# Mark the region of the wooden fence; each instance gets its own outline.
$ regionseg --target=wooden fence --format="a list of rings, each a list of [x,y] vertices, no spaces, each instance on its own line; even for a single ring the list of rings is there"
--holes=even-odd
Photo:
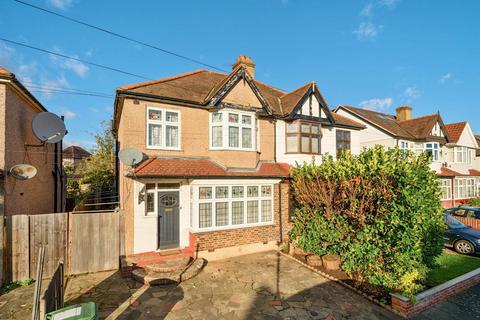
[[[480,219],[474,218],[469,218],[454,216],[454,218],[462,222],[466,225],[472,227],[472,228],[480,230]]]
[[[57,270],[59,260],[64,262],[66,274],[74,274],[115,269],[119,267],[119,257],[124,254],[124,240],[123,213],[112,211],[110,212],[68,213],[58,213],[35,215],[17,215],[5,217],[5,228],[3,280],[7,282],[29,279],[35,279],[35,269],[39,247],[43,246],[45,250],[45,260],[43,274],[44,278],[51,278]]]

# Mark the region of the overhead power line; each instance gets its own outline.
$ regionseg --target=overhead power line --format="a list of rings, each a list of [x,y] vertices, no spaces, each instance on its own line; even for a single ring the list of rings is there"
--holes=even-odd
[[[28,48],[45,53],[51,54],[57,56],[67,59],[73,60],[94,66],[112,71],[113,71],[147,80],[153,80],[153,79],[140,75],[119,69],[100,64],[93,62],[77,58],[48,50],[37,47],[23,43],[7,39],[0,37],[0,40],[16,45]]]
[[[169,50],[138,40],[132,38],[104,28],[96,26],[86,22],[52,11],[32,4],[24,1],[18,0],[14,0],[15,2],[56,16],[78,24],[100,31],[119,38],[127,40],[131,42],[145,46],[179,58],[195,63],[200,64],[206,67],[220,71],[225,72],[225,70],[203,62]]]

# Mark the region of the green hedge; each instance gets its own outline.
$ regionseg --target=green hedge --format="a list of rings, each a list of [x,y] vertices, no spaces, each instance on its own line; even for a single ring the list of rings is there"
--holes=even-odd
[[[428,271],[434,264],[435,259],[441,252],[443,246],[442,239],[444,228],[442,210],[439,199],[441,192],[437,176],[429,167],[430,159],[427,154],[416,155],[396,149],[385,149],[379,146],[374,148],[364,149],[360,155],[345,154],[336,160],[328,156],[323,159],[321,164],[309,164],[297,165],[292,172],[292,187],[298,207],[290,237],[297,245],[307,251],[322,255],[332,253],[339,254],[342,259],[342,269],[360,283],[366,282],[375,287],[380,287],[389,291],[398,291],[408,295],[412,294],[420,289]]]

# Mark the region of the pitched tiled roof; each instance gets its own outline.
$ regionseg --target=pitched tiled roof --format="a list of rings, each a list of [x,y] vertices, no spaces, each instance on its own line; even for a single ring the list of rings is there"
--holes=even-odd
[[[336,110],[343,109],[350,113],[351,113],[396,137],[411,140],[428,138],[435,124],[439,121],[441,122],[440,114],[434,114],[411,119],[410,120],[398,121],[395,115],[388,114],[366,109],[343,105],[340,105]]]
[[[281,96],[280,99],[282,107],[283,113],[286,114],[292,112],[299,102],[304,96],[310,88],[312,85],[312,83],[308,83],[292,91]]]
[[[334,113],[332,113],[333,119],[334,117],[335,123],[336,125],[352,127],[360,128],[361,129],[365,129],[366,127],[365,125],[350,119],[341,115]]]
[[[480,147],[480,139],[480,135],[475,135],[475,138],[479,147]],[[476,156],[480,157],[480,148],[478,150],[477,148],[476,155]]]
[[[82,159],[90,156],[92,154],[91,153],[79,146],[69,146],[63,150],[63,156],[67,158]]]
[[[440,174],[438,175],[445,177],[449,177],[462,176],[464,175],[460,173],[445,167],[443,167],[440,170]]]
[[[466,121],[464,122],[454,123],[450,124],[446,124],[445,127],[448,133],[449,137],[451,141],[449,142],[457,143],[467,123]]]
[[[0,75],[9,77],[14,75],[12,74],[14,73],[12,73],[3,67],[0,66]]]
[[[167,158],[153,157],[143,162],[140,166],[133,170],[132,175],[139,177],[180,177],[184,178],[219,177],[273,177],[279,178],[284,177],[288,177],[289,173],[289,165],[282,163],[260,163],[256,170],[228,170],[210,160],[206,159],[180,158]]]

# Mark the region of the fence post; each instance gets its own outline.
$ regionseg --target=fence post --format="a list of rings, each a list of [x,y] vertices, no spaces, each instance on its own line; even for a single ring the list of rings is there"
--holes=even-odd
[[[40,298],[42,278],[43,271],[44,255],[44,247],[42,246],[40,247],[39,247],[37,264],[36,275],[35,288],[33,300],[32,315],[32,320],[44,319],[42,318],[44,317],[40,317],[41,310],[40,309]]]
[[[66,274],[69,275],[72,273],[72,229],[73,221],[72,212],[68,212],[67,215],[67,243],[66,262],[67,266],[66,270]]]

